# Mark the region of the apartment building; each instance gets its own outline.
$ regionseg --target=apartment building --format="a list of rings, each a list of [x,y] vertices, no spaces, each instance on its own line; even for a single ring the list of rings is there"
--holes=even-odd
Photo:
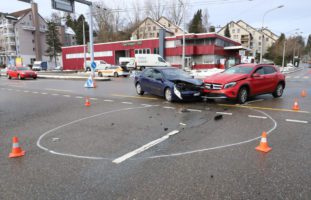
[[[32,8],[27,9],[11,13],[0,13],[0,46],[3,48],[0,48],[0,64],[13,65],[15,64],[15,60],[17,57],[22,58],[23,65],[28,65],[33,63],[37,59],[48,60],[49,58],[45,56],[45,52],[47,48],[46,39],[47,24],[43,17],[39,15],[36,19]],[[38,22],[38,26],[36,26],[36,22]]]
[[[61,44],[63,45],[61,46],[72,46],[77,44],[76,39],[76,34],[72,29],[72,28],[65,26],[67,25],[63,25],[59,24],[61,25],[57,25],[56,28],[58,32],[58,36]]]
[[[132,39],[140,39],[157,38],[159,37],[159,33],[160,29],[164,29],[166,34],[166,36],[174,36],[183,34],[183,30],[178,26],[176,25],[166,18],[162,16],[156,21],[148,17],[142,22],[140,24],[132,33]]]
[[[260,54],[261,52],[261,48],[263,48],[263,54],[265,54],[266,53],[268,48],[274,44],[278,38],[278,36],[268,29],[264,28],[262,32],[261,29],[257,29],[253,27],[247,23],[241,20],[240,20],[236,22],[233,21],[229,22],[226,26],[222,27],[218,32],[218,34],[223,35],[225,35],[225,30],[228,25],[230,33],[232,39],[240,43],[245,47],[251,49],[250,56],[256,56],[256,54]]]

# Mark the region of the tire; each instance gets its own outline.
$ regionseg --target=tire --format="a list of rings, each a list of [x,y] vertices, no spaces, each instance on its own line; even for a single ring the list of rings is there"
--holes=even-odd
[[[18,79],[21,80],[23,79],[21,77],[18,73]]]
[[[164,96],[166,100],[166,101],[171,102],[173,101],[173,95],[170,88],[166,88],[164,92]]]
[[[241,87],[238,93],[237,100],[237,101],[239,104],[243,104],[247,101],[248,97],[248,91],[246,87],[242,87],[242,89]]]
[[[38,79],[36,78],[38,77],[33,77],[34,80]]]
[[[99,77],[103,77],[103,75],[100,71],[98,74]]]
[[[141,66],[140,69],[142,71],[146,68],[143,66]]]
[[[8,79],[9,79],[13,78],[9,75],[8,74]]]
[[[114,75],[114,77],[118,77],[119,76],[117,72],[115,72]]]
[[[282,83],[279,83],[276,88],[274,92],[272,94],[274,98],[276,98],[281,97],[283,93],[284,87]]]
[[[136,90],[137,94],[142,95],[144,94],[144,92],[141,87],[140,83],[137,83],[136,86]]]
[[[123,77],[127,77],[129,75],[123,75]]]

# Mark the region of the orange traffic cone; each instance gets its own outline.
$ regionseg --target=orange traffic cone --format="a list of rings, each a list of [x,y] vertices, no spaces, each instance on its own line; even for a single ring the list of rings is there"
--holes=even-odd
[[[13,158],[23,156],[25,155],[25,151],[22,150],[21,147],[19,147],[18,139],[15,135],[13,138],[13,142],[12,151],[9,155],[9,158]]]
[[[87,107],[91,106],[91,104],[89,100],[89,97],[86,97],[85,102],[85,106]]]
[[[299,108],[297,97],[294,102],[294,106],[293,104],[292,110],[298,111],[299,109],[300,111],[300,106]]]
[[[304,90],[302,90],[301,95],[301,97],[306,97],[307,96],[307,92]]]
[[[258,145],[255,149],[258,151],[261,151],[266,153],[272,150],[272,148],[268,146],[267,140],[267,136],[266,132],[263,132],[262,135],[261,140],[259,146]]]

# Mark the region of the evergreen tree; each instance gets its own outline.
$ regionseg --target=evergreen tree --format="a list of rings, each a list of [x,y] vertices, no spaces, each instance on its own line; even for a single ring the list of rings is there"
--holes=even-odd
[[[200,8],[194,15],[193,19],[190,21],[189,28],[189,33],[201,33],[206,32],[206,30],[203,25],[202,20],[202,11]]]
[[[210,32],[215,32],[216,30],[215,26],[210,26],[209,31]]]
[[[310,55],[311,57],[311,34],[309,34],[307,42],[305,49],[306,54]]]
[[[73,30],[75,31],[76,35],[76,40],[78,45],[82,45],[83,43],[83,22],[84,24],[85,30],[85,34],[86,44],[89,40],[89,26],[87,22],[85,21],[85,17],[82,15],[81,14],[77,20],[76,19],[75,25]]]
[[[282,33],[278,39],[272,46],[267,49],[267,53],[263,55],[264,58],[270,60],[272,60],[275,64],[280,65],[282,64],[283,52],[284,43],[286,39],[284,34]]]
[[[54,22],[51,21],[47,23],[48,27],[48,30],[46,36],[46,43],[48,46],[47,50],[46,51],[47,54],[50,58],[51,61],[54,56],[55,62],[56,65],[56,58],[57,54],[61,52],[61,48],[62,44],[60,42],[59,38],[59,34],[56,28],[57,24]]]
[[[231,38],[229,27],[228,23],[226,26],[226,28],[224,34],[226,37]]]
[[[68,13],[66,17],[66,26],[72,28],[74,31],[75,27],[75,20],[73,19],[72,18],[70,14]]]

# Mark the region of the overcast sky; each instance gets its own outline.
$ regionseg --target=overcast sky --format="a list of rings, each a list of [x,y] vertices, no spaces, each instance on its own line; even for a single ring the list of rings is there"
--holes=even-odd
[[[255,27],[261,27],[263,16],[266,11],[280,5],[284,5],[284,7],[268,13],[265,18],[264,26],[269,28],[278,35],[282,32],[288,35],[295,33],[294,29],[299,28],[300,34],[306,37],[311,33],[311,0],[186,0],[191,3],[191,8],[189,12],[188,20],[192,17],[196,10],[208,8],[211,23],[216,26],[223,26],[230,21],[234,20],[235,21],[241,19]],[[0,0],[0,12],[12,12],[28,8],[29,4],[15,0]],[[44,17],[49,17],[52,11],[51,7],[51,0],[35,0],[39,7],[39,13]],[[131,0],[96,0],[105,2],[110,8],[115,8],[118,6],[122,8],[125,2],[129,3]],[[84,14],[88,12],[88,7],[76,2],[76,14]],[[133,1],[143,2],[143,0],[132,0]],[[115,5],[115,2],[119,2],[119,5]]]

